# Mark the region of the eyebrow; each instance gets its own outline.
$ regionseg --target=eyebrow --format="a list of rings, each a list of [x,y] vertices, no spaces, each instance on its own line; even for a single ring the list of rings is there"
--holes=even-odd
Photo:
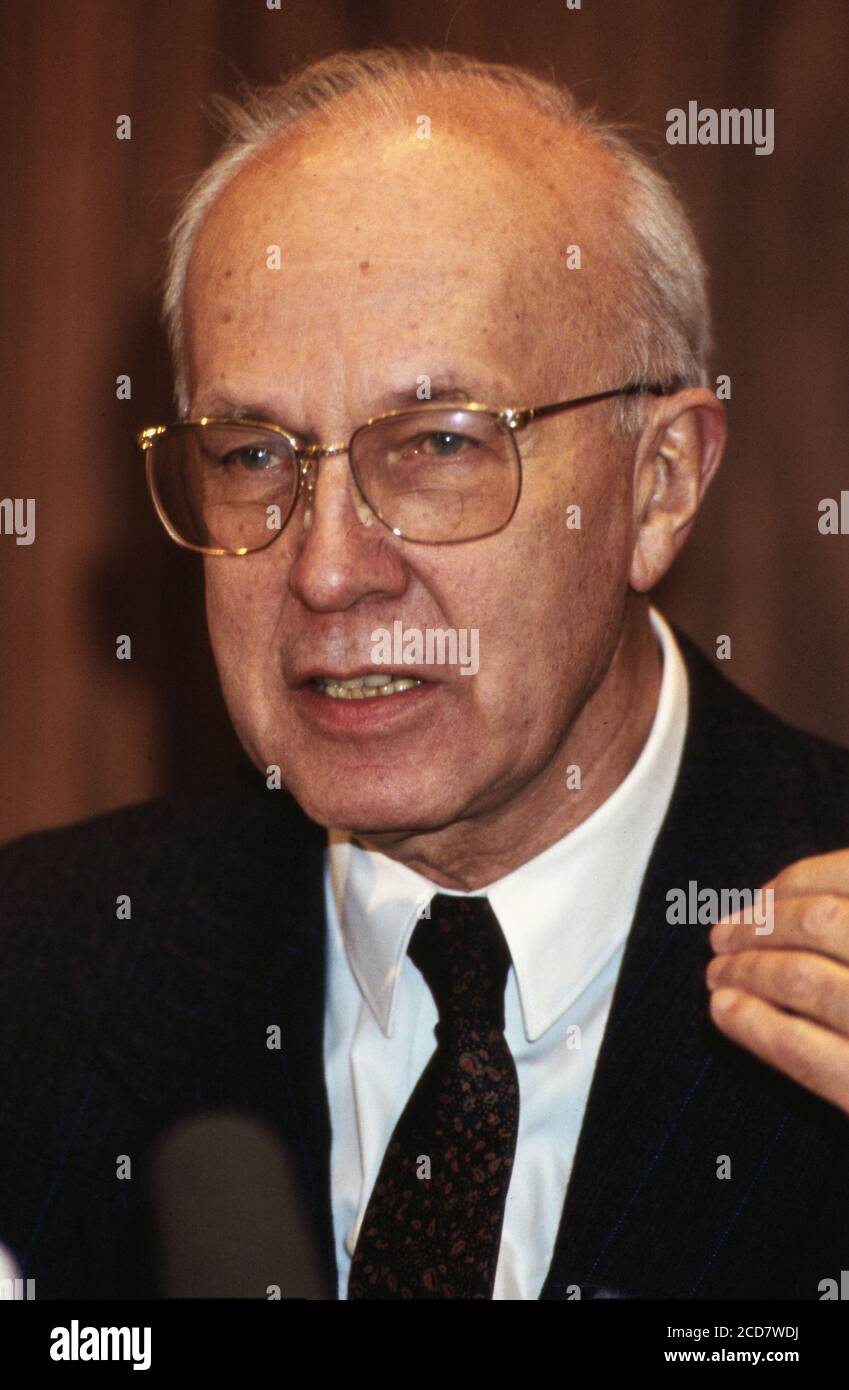
[[[386,409],[400,408],[406,405],[424,404],[428,401],[445,401],[462,399],[467,402],[478,398],[472,390],[452,382],[441,383],[437,380],[436,384],[431,380],[427,396],[423,400],[418,393],[419,387],[406,387],[385,393],[380,399]]]
[[[373,418],[394,409],[436,402],[486,400],[486,393],[482,395],[473,388],[463,386],[447,379],[431,379],[428,396],[421,398],[418,394],[419,387],[415,385],[390,389],[378,397],[367,418]],[[306,439],[318,433],[314,428],[297,429],[274,408],[268,403],[236,401],[224,396],[215,396],[193,417],[237,420],[243,418],[276,423],[291,430],[294,435]]]

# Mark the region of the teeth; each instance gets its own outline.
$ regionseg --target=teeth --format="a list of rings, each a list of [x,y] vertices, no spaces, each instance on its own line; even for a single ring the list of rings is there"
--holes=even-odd
[[[331,678],[317,677],[315,683],[325,695],[338,699],[361,699],[400,693],[423,683],[419,678],[396,677],[389,673],[370,673],[365,676],[342,681]]]

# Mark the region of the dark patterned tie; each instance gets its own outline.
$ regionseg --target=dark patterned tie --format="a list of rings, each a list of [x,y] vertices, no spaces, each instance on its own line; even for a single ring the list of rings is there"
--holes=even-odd
[[[365,1213],[352,1262],[348,1290],[348,1299],[393,1298],[492,1298],[505,1204],[517,1138],[519,1097],[516,1068],[504,1035],[504,991],[511,957],[497,920],[486,898],[436,895],[430,903],[430,917],[418,921],[407,952],[431,990],[440,1018],[434,1030],[438,1043],[394,1129]]]

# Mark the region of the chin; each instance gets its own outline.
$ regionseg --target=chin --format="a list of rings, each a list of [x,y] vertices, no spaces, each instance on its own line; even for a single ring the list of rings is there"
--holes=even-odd
[[[314,780],[299,777],[291,771],[287,780],[284,764],[282,775],[284,784],[307,815],[323,827],[360,836],[387,834],[417,833],[437,829],[453,818],[452,809],[444,804],[444,788],[441,793],[442,800],[427,795],[427,791],[419,786],[364,786],[359,790],[349,784],[342,788],[338,783],[321,788]]]

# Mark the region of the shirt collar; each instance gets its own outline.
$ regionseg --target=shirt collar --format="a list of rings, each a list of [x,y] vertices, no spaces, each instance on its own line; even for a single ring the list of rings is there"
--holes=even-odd
[[[674,635],[662,616],[652,607],[649,616],[662,653],[663,671],[657,708],[649,736],[636,762],[614,792],[585,820],[556,843],[503,878],[469,896],[487,896],[500,923],[512,957],[527,1039],[533,1043],[579,996],[625,938],[630,927],[648,859],[671,798],[686,731],[688,695],[686,669]],[[386,1036],[393,1034],[398,980],[412,931],[423,907],[436,892],[450,892],[398,861],[352,844],[348,834],[330,831],[328,855],[331,885],[348,961],[359,988]]]

